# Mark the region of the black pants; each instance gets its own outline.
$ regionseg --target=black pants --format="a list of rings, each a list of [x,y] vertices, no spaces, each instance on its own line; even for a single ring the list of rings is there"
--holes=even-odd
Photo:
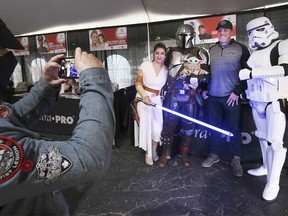
[[[220,128],[229,131],[235,135],[231,139],[230,149],[234,156],[238,156],[241,157],[241,136],[240,125],[241,105],[238,101],[238,105],[228,106],[227,101],[230,96],[222,97],[218,97],[210,96],[208,99],[208,106],[209,120],[210,124]],[[219,155],[221,148],[221,133],[214,131],[211,132],[210,143],[211,147],[210,151],[211,153]]]

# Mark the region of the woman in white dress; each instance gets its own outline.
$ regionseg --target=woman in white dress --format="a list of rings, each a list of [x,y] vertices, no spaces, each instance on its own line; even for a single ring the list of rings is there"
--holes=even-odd
[[[162,101],[160,95],[161,90],[165,83],[167,79],[168,72],[167,67],[163,64],[166,56],[166,46],[162,43],[157,43],[154,47],[153,57],[152,61],[143,62],[139,67],[137,76],[135,84],[137,92],[136,97],[142,98],[143,102],[139,102],[137,105],[137,110],[140,120],[139,125],[135,122],[134,132],[135,136],[135,145],[143,149],[146,153],[145,158],[145,162],[149,165],[153,165],[153,161],[159,160],[157,153],[157,147],[160,140],[161,133],[162,129],[163,119],[162,110],[148,105],[152,103],[162,106]]]

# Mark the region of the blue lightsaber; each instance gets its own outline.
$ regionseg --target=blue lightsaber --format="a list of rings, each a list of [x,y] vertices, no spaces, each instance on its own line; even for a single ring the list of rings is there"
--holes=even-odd
[[[206,123],[196,119],[190,117],[174,111],[158,105],[154,103],[150,103],[150,105],[157,108],[165,111],[180,117],[190,121],[206,127],[221,133],[231,137],[234,135],[230,132],[222,129]],[[142,98],[138,98],[138,96],[136,99],[142,102],[143,102]]]

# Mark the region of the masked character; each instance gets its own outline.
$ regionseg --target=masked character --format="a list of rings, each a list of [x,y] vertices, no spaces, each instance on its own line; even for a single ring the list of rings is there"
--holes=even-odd
[[[281,171],[285,161],[287,149],[283,147],[283,138],[286,126],[288,89],[288,66],[288,40],[277,40],[279,34],[275,30],[270,20],[265,17],[260,17],[250,21],[246,27],[249,40],[249,46],[253,51],[247,63],[251,69],[242,69],[239,74],[241,80],[247,80],[248,87],[246,93],[252,107],[253,118],[257,129],[255,134],[259,139],[263,160],[263,165],[256,169],[248,170],[248,173],[255,176],[267,175],[267,182],[262,195],[265,200],[269,201],[273,200],[277,197],[279,190],[279,184]]]
[[[201,91],[207,87],[208,79],[208,74],[209,53],[204,49],[193,46],[192,40],[195,34],[193,27],[187,24],[182,24],[178,29],[175,36],[177,47],[173,47],[168,51],[166,63],[169,73],[166,89],[166,94],[164,102],[164,107],[194,118],[198,116],[200,108],[202,104]],[[178,116],[164,112],[164,121],[161,140],[163,148],[162,154],[158,163],[159,167],[165,167],[169,158],[170,158],[175,129],[178,121]],[[181,119],[181,127],[180,138],[181,136],[180,150],[181,160],[184,167],[190,167],[191,163],[188,156],[190,143],[194,132],[195,132],[195,124],[189,121]]]

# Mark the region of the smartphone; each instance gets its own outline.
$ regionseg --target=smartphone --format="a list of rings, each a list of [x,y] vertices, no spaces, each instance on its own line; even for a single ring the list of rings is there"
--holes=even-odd
[[[75,62],[75,58],[73,57],[65,57],[67,58],[60,59],[60,61],[59,63],[61,67],[59,68],[58,75],[59,78],[75,78],[73,79],[79,78],[79,76],[77,72]]]

